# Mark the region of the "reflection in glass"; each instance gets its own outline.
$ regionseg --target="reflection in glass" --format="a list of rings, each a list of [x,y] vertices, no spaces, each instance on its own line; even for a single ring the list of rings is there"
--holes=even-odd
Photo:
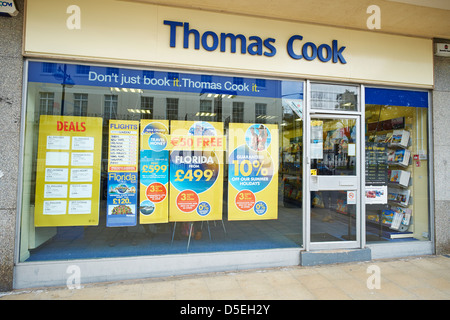
[[[311,108],[316,109],[336,110],[347,111],[358,111],[358,87],[356,86],[341,85],[327,84],[314,84],[314,82],[311,86]]]
[[[356,120],[352,119],[321,119],[319,120],[313,120],[311,126],[311,169],[316,169],[318,175],[356,175]]]

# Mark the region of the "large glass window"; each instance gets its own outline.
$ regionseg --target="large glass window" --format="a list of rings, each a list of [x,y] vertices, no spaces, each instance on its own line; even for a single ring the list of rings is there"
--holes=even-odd
[[[427,127],[428,101],[428,92],[384,89],[378,88],[367,88],[365,113],[366,121],[366,185],[365,189],[366,199],[366,237],[368,243],[383,242],[429,240],[429,207],[428,190],[429,186],[428,171],[428,131]]]
[[[303,82],[191,74],[70,64],[30,62],[27,89],[21,223],[20,261],[39,261],[225,251],[298,247],[302,246],[302,126]],[[160,211],[166,201],[166,211],[160,221],[155,218]]]

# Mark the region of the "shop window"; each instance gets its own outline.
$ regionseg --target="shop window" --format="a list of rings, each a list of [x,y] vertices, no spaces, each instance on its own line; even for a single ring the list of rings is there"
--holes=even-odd
[[[76,73],[81,75],[85,75],[89,73],[90,69],[90,67],[85,65],[78,65],[77,68]]]
[[[117,115],[118,101],[118,95],[105,95],[104,98],[104,117],[107,119],[115,119]]]
[[[429,240],[429,229],[428,190],[429,186],[428,167],[428,93],[424,91],[396,90],[375,88],[367,88],[365,113],[366,121],[366,220],[367,242],[383,242],[406,241]]]
[[[233,102],[233,112],[232,116],[233,122],[244,122],[244,103],[242,102]]]
[[[42,63],[42,71],[43,73],[47,73],[52,74],[56,72],[56,64],[54,63]]]
[[[51,68],[41,62],[28,62],[28,73],[24,156],[20,245],[20,262],[36,261],[86,259],[206,252],[284,248],[298,248],[302,246],[302,124],[303,82],[206,75],[54,63]],[[148,79],[131,87],[117,87],[114,76],[125,76],[127,80]],[[54,77],[54,70],[64,70],[64,78],[76,79],[70,85]],[[262,89],[257,97],[244,89],[255,83]],[[157,217],[164,199],[168,201],[164,218]],[[64,102],[65,110],[59,110],[56,101]]]
[[[265,123],[267,118],[271,116],[269,115],[267,115],[267,104],[257,103],[255,105],[255,122],[260,123]]]
[[[152,97],[141,96],[141,107],[140,109],[141,117],[139,118],[144,119],[153,119],[153,108],[154,98]]]
[[[212,111],[212,101],[210,100],[200,100],[200,104],[199,111],[196,115],[198,116],[201,121],[211,121],[212,117],[216,116],[215,115]]]
[[[119,75],[119,68],[109,67],[107,67],[106,70],[106,75]]]
[[[178,118],[178,105],[179,99],[177,98],[167,98],[166,101],[167,119],[172,120],[177,120]]]
[[[77,116],[87,116],[88,102],[88,94],[83,94],[75,93],[74,96],[74,103],[73,107],[74,109],[73,114]]]
[[[40,93],[39,104],[39,113],[41,114],[48,115],[52,115],[54,112],[54,99],[55,97],[53,92],[42,92]]]

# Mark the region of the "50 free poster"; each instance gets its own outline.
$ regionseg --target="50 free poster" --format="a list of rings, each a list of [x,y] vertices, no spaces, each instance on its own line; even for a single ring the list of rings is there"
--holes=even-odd
[[[171,121],[171,129],[170,176],[170,206],[169,221],[195,221],[222,220],[223,168],[223,155],[226,145],[223,135],[223,123],[198,121]]]
[[[277,125],[271,124],[254,124],[230,123],[229,130],[228,181],[228,220],[254,220],[277,219],[278,209],[278,129]]]
[[[141,120],[141,138],[140,143],[141,147],[140,156],[140,204],[139,215],[141,224],[156,223],[163,223],[168,222],[168,202],[169,163],[168,138],[168,120]]]

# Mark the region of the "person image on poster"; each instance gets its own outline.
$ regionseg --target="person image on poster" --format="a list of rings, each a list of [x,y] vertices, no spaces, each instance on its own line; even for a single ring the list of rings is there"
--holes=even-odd
[[[258,129],[258,145],[257,150],[260,151],[261,151],[266,149],[267,133],[266,128],[262,125],[260,125]]]
[[[258,136],[255,131],[254,127],[250,127],[251,138],[250,143],[250,148],[253,150],[257,150],[258,148]]]

